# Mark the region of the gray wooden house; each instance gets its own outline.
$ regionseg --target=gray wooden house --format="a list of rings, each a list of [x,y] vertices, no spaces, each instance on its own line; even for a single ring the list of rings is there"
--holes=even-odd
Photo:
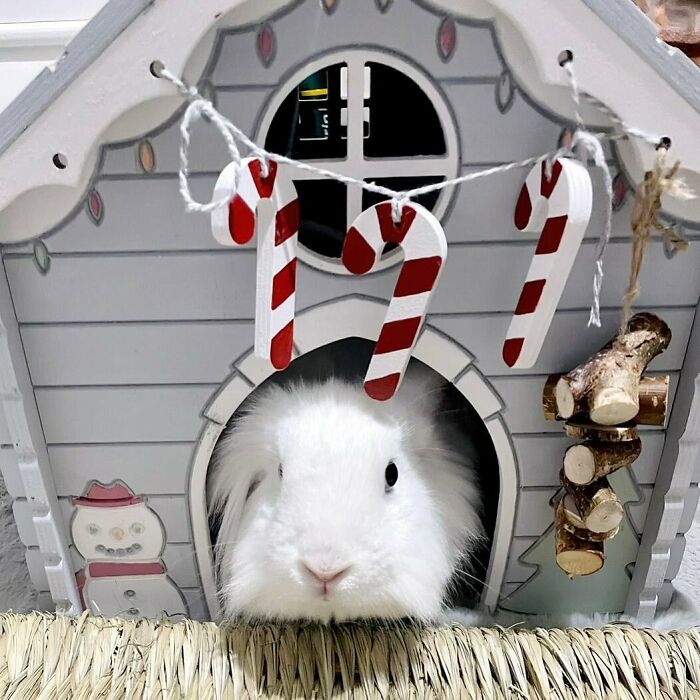
[[[133,567],[128,547],[114,547],[125,568],[93,570],[94,577],[132,577],[124,590],[117,581],[105,596],[108,613],[123,592],[127,614],[143,613],[145,596],[175,594],[175,610],[202,619],[218,616],[204,494],[207,470],[216,438],[241,403],[273,370],[253,355],[255,248],[221,249],[211,235],[208,217],[186,213],[178,189],[179,122],[184,106],[173,86],[152,73],[155,60],[199,87],[228,118],[268,149],[401,189],[553,151],[574,116],[558,56],[563,49],[573,51],[580,85],[630,124],[670,136],[690,185],[700,184],[700,151],[697,146],[700,75],[690,61],[657,41],[653,27],[630,2],[599,0],[462,0],[168,0],[112,0],[75,38],[53,70],[44,70],[0,116],[1,369],[4,420],[0,421],[0,465],[9,490],[33,581],[45,594],[45,603],[76,611],[81,607],[79,583],[92,564],[82,530],[143,534],[153,562]],[[507,605],[526,582],[533,591],[548,565],[537,544],[552,525],[551,500],[567,440],[559,426],[545,421],[539,408],[545,376],[572,368],[615,332],[630,261],[630,212],[634,188],[654,157],[654,149],[635,139],[606,142],[606,156],[616,183],[612,238],[606,255],[601,329],[587,328],[594,251],[605,214],[601,174],[592,167],[594,213],[538,360],[530,369],[510,370],[501,359],[501,348],[537,239],[513,227],[513,208],[527,171],[514,170],[421,199],[443,223],[449,244],[446,266],[414,355],[454,384],[480,416],[492,442],[500,487],[482,602],[490,608]],[[695,321],[700,289],[700,203],[664,201],[663,217],[692,241],[688,251],[672,256],[656,241],[647,250],[637,308],[658,313],[671,327],[674,341],[649,370],[670,375],[673,403],[667,426],[643,430],[643,454],[618,486],[625,495],[627,533],[599,576],[616,594],[597,604],[563,578],[555,593],[568,609],[622,611],[648,618],[669,604],[698,497],[700,321]],[[360,211],[378,200],[338,182],[297,179],[301,211],[295,352],[299,356],[347,338],[377,339],[401,254],[389,251],[375,275],[351,277],[338,261],[342,234]],[[205,202],[228,159],[219,134],[204,121],[193,130],[190,165],[193,193]],[[583,120],[593,131],[612,128],[604,114],[584,104]],[[301,84],[327,91],[327,104],[298,99]],[[289,124],[301,125],[292,144]]]

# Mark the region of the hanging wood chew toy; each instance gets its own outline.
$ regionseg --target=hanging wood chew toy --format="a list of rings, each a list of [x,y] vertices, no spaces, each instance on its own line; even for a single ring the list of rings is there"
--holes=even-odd
[[[605,561],[604,542],[616,536],[623,522],[624,507],[605,477],[622,468],[629,467],[642,453],[636,423],[664,425],[669,384],[668,377],[642,377],[643,372],[651,360],[670,345],[671,331],[659,317],[643,312],[632,318],[625,332],[619,334],[588,360],[566,374],[549,376],[544,386],[542,400],[543,410],[546,420],[567,420],[564,425],[567,436],[582,441],[568,448],[564,456],[560,478],[564,491],[555,508],[555,555],[558,566],[570,577],[594,574],[601,569]]]
[[[667,347],[671,339],[670,329],[660,318],[648,313],[639,313],[630,320],[627,330],[612,340],[590,359],[558,379],[554,388],[554,398],[557,415],[567,420],[575,415],[587,415],[591,422],[601,425],[618,425],[634,419],[640,411],[640,384],[642,374],[651,360]],[[656,398],[656,408],[652,412],[654,424],[658,424],[659,415],[665,413],[666,399]],[[645,401],[645,416],[649,413],[649,402]],[[551,398],[547,399],[547,406],[551,405]]]

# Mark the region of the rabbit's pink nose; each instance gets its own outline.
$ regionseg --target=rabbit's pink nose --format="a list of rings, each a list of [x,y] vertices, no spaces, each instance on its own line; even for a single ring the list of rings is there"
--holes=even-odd
[[[350,566],[341,567],[337,567],[333,569],[329,569],[324,567],[314,567],[302,561],[303,568],[318,582],[323,586],[324,590],[330,585],[337,583],[344,578],[350,569]]]

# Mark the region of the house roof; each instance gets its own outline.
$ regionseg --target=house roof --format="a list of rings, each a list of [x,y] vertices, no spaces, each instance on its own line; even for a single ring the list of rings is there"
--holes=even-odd
[[[258,15],[290,4],[289,0],[270,0],[265,5],[239,0],[167,0],[111,0],[70,43],[55,68],[42,71],[0,116],[0,243],[31,239],[55,224],[78,203],[94,170],[101,143],[132,137],[158,125],[179,103],[172,85],[153,79],[147,70],[152,60],[162,60],[172,72],[183,74],[193,53],[205,44],[208,55],[216,27],[256,20]],[[525,4],[504,0],[431,0],[430,5],[456,16],[475,17],[493,22],[501,44],[514,53],[508,63],[524,73],[517,77],[533,96],[570,118],[573,110],[565,78],[555,58],[564,47],[585,58],[576,64],[579,86],[602,100],[625,121],[645,130],[672,136],[675,150],[694,184],[700,186],[700,153],[696,147],[696,121],[700,106],[700,71],[686,56],[657,39],[654,25],[629,1],[611,3],[607,0],[533,0]],[[630,175],[638,180],[653,158],[653,149],[644,143],[620,143],[620,152]],[[668,210],[678,218],[700,221],[700,205],[670,202]],[[147,103],[161,103],[162,107],[115,129],[111,128],[126,114]],[[598,112],[584,109],[586,123],[605,124]],[[65,153],[68,166],[58,169],[53,159],[56,153]],[[556,32],[545,31],[548,24],[558,27]]]

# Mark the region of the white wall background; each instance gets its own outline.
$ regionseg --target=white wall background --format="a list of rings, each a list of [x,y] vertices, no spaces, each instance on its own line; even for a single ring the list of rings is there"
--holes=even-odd
[[[21,0],[0,0],[0,111],[6,107],[39,72],[59,59],[65,47],[86,22],[98,12],[108,0],[33,0],[29,2]]]

